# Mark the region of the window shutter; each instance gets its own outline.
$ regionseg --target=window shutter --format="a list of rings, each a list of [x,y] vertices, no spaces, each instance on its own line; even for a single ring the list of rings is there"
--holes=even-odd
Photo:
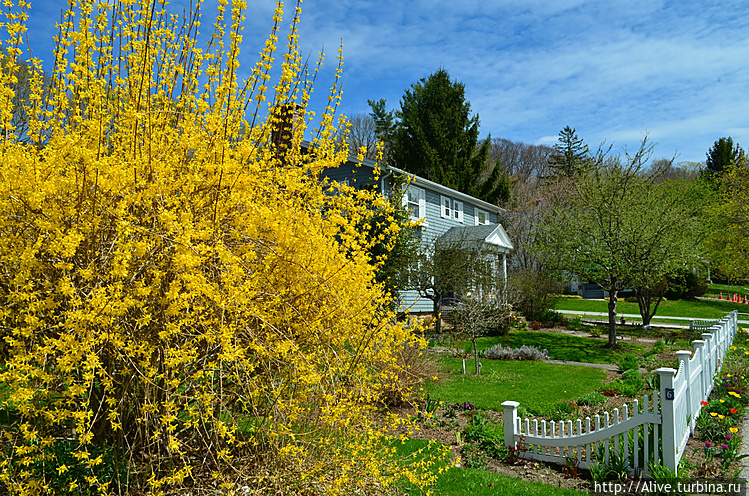
[[[423,189],[418,189],[419,214],[419,218],[422,219],[426,219],[426,207],[425,190]]]
[[[474,209],[474,213],[475,225],[479,225],[479,209],[475,207]]]

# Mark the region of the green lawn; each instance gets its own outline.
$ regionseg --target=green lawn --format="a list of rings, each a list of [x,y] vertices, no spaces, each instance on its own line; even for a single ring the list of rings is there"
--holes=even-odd
[[[668,316],[701,319],[718,319],[724,317],[733,310],[749,314],[749,305],[717,300],[702,300],[695,301],[678,300],[662,302],[659,306],[656,316]],[[608,302],[601,300],[590,300],[571,298],[561,298],[557,303],[554,309],[563,310],[597,312],[608,313]],[[617,307],[617,314],[632,314],[639,315],[639,309],[638,304],[619,301]]]
[[[734,293],[749,294],[749,285],[735,285],[713,284],[708,284],[708,293],[710,294],[719,295],[722,291],[724,294],[729,293]]]
[[[508,400],[518,401],[527,410],[534,413],[542,413],[550,411],[558,402],[576,399],[583,394],[599,390],[607,378],[604,369],[576,366],[567,366],[535,361],[522,361],[480,360],[483,366],[479,377],[472,374],[474,362],[466,359],[467,374],[462,375],[462,359],[447,358],[442,360],[441,364],[444,370],[439,380],[429,385],[427,390],[431,397],[442,401],[446,404],[471,402],[481,409],[489,409],[502,412],[501,403]]]
[[[467,496],[495,496],[499,495],[510,496],[588,496],[589,492],[582,492],[569,489],[564,489],[541,483],[523,481],[522,479],[510,477],[480,469],[460,468],[450,468],[439,476],[432,489],[436,495]]]
[[[465,496],[483,495],[490,496],[500,495],[509,496],[586,496],[588,493],[564,489],[541,483],[527,482],[518,478],[510,477],[480,469],[460,468],[452,467],[437,475],[437,480],[429,489],[436,495]],[[398,446],[398,452],[400,456],[415,452],[426,447],[429,441],[411,439]],[[410,494],[421,494],[419,489],[408,484],[404,484],[403,488]],[[434,468],[434,472],[438,473],[438,468]]]

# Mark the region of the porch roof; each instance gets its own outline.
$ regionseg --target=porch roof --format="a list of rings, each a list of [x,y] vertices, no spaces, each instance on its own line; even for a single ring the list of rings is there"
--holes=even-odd
[[[490,246],[487,247],[506,254],[510,253],[514,248],[506,232],[501,224],[487,224],[489,225],[469,226],[463,226],[453,227],[443,234],[440,238],[441,240],[454,243],[476,244],[482,243]]]

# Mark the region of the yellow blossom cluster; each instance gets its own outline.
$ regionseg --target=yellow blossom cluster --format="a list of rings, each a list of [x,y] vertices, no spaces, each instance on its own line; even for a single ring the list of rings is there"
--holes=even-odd
[[[0,403],[0,491],[12,494],[68,493],[84,486],[100,494],[183,492],[184,486],[216,487],[230,494],[241,487],[259,493],[384,493],[401,479],[428,484],[433,461],[426,457],[411,465],[397,460],[392,432],[406,428],[396,416],[378,414],[376,406],[398,373],[397,351],[405,346],[423,347],[423,341],[394,320],[387,297],[376,283],[367,250],[373,245],[355,227],[380,199],[367,192],[330,193],[318,179],[320,171],[346,161],[347,151],[336,140],[335,108],[341,96],[338,79],[311,143],[302,147],[314,71],[310,73],[298,51],[299,4],[295,10],[280,72],[272,85],[272,67],[284,9],[278,4],[270,35],[247,80],[238,80],[244,2],[221,2],[213,34],[205,47],[199,48],[200,2],[183,15],[170,15],[164,1],[72,2],[60,21],[53,71],[43,79],[36,61],[30,99],[24,103],[29,126],[22,131],[11,123],[13,89],[27,3],[6,1],[7,44],[0,69]]]

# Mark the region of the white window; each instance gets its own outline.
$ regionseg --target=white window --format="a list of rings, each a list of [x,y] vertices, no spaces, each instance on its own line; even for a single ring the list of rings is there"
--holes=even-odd
[[[441,218],[450,218],[459,222],[463,223],[463,203],[445,196],[441,196]]]
[[[490,224],[488,212],[476,208],[475,211],[475,225],[485,225]]]
[[[409,186],[404,195],[403,196],[403,206],[409,210],[411,219],[416,220],[424,219],[426,215],[426,211],[425,190],[414,186]]]
[[[461,223],[463,223],[463,203],[459,201],[455,200],[454,202],[453,200],[453,219]]]
[[[451,211],[451,207],[452,203],[449,197],[441,196],[441,218],[449,218],[452,216]]]

